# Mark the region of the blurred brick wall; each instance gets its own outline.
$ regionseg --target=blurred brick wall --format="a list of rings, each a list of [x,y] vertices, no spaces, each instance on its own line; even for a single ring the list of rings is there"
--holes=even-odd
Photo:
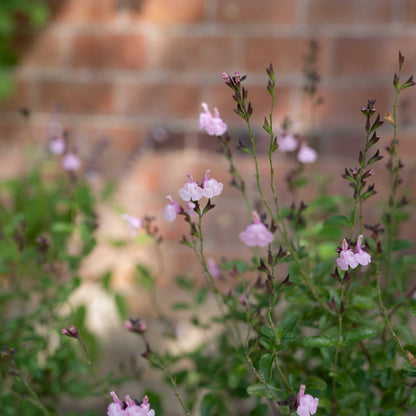
[[[277,122],[289,115],[300,130],[311,129],[310,121],[305,114],[307,103],[303,91],[302,58],[306,52],[309,39],[317,39],[321,49],[318,60],[319,70],[322,77],[320,92],[324,100],[316,115],[317,146],[321,156],[354,156],[361,136],[362,122],[359,107],[369,98],[377,98],[380,113],[390,109],[393,100],[392,75],[397,66],[397,56],[399,48],[406,57],[405,73],[416,69],[416,8],[414,0],[86,0],[51,0],[52,20],[39,34],[23,34],[18,42],[22,57],[21,64],[15,75],[17,89],[15,95],[1,107],[2,139],[21,138],[25,133],[19,130],[20,119],[15,110],[25,105],[33,111],[33,124],[42,136],[44,126],[59,107],[74,138],[92,144],[106,136],[117,151],[126,154],[148,142],[152,135],[160,140],[160,126],[168,132],[165,142],[157,144],[161,148],[205,148],[208,138],[198,134],[197,120],[201,100],[218,107],[222,115],[231,126],[237,128],[242,126],[237,116],[231,111],[233,102],[220,76],[223,71],[231,73],[237,70],[248,75],[247,85],[255,107],[254,120],[261,121],[269,106],[264,68],[272,61],[277,74],[278,100],[275,113]],[[411,117],[416,110],[415,95],[405,91],[400,116],[403,122],[402,140],[408,150],[416,153],[416,147],[412,145],[414,121]]]
[[[38,141],[45,141],[45,125],[56,116],[69,131],[71,139],[78,147],[85,166],[88,162],[104,174],[123,176],[117,201],[138,216],[159,211],[167,193],[175,195],[190,169],[199,180],[206,168],[211,167],[217,179],[228,183],[226,164],[213,153],[207,155],[199,150],[216,148],[215,139],[198,132],[198,117],[202,100],[217,108],[236,136],[247,135],[238,116],[234,114],[230,90],[224,86],[221,72],[248,74],[246,83],[254,108],[257,137],[262,140],[261,122],[269,109],[269,96],[265,90],[266,80],[265,67],[273,61],[278,87],[275,126],[288,116],[294,121],[297,132],[312,132],[321,162],[311,169],[321,170],[325,160],[327,171],[339,178],[346,160],[354,167],[363,136],[363,117],[358,109],[369,100],[376,97],[378,112],[391,111],[394,95],[392,81],[400,48],[406,58],[405,75],[416,72],[416,0],[50,0],[52,17],[48,25],[39,33],[27,34],[23,28],[17,44],[21,52],[21,64],[15,72],[16,94],[0,107],[1,154],[27,138],[27,128],[17,110],[25,106],[31,110],[33,130]],[[303,89],[303,59],[310,39],[318,40],[320,47],[318,66],[322,80],[319,91],[323,101],[312,121]],[[413,89],[404,91],[399,111],[401,148],[406,158],[416,157],[415,126],[416,97]],[[245,227],[247,217],[238,219],[229,204],[223,203],[223,214],[214,221],[209,229],[212,237],[224,236],[215,249],[231,251],[230,240],[235,242],[237,234],[220,231]],[[176,247],[182,225],[167,226],[166,237],[176,243],[168,255],[178,268],[187,262],[182,257],[183,247]],[[382,149],[391,139],[391,126],[380,129]],[[332,189],[349,192],[347,184],[337,179]],[[228,187],[226,191],[230,202],[236,194]],[[15,159],[2,157],[5,164]],[[281,162],[277,174],[283,176]]]

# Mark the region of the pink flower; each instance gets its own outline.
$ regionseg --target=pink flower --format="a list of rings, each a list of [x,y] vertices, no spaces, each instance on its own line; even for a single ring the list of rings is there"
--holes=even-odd
[[[182,209],[178,202],[177,202],[169,195],[165,197],[171,202],[165,206],[162,211],[164,216],[167,220],[171,222],[175,220],[177,214],[179,214],[182,210]]]
[[[134,238],[137,234],[137,230],[141,228],[142,228],[143,224],[141,220],[138,218],[125,213],[120,215],[121,218],[126,221],[128,230]]]
[[[202,106],[205,112],[200,113],[199,122],[199,130],[205,129],[208,135],[215,136],[220,136],[226,132],[227,126],[220,117],[218,109],[214,108],[213,112],[214,114],[212,115],[208,108],[207,103],[201,103]]]
[[[317,157],[317,152],[313,149],[309,147],[304,143],[301,146],[297,156],[298,160],[302,163],[307,164],[313,163],[316,161]]]
[[[253,219],[253,224],[249,225],[243,233],[242,231],[239,235],[240,240],[248,246],[250,247],[257,246],[265,247],[273,241],[273,234],[267,230],[266,226],[262,223],[258,214],[256,211],[252,211]]]
[[[147,331],[147,325],[145,321],[140,319],[141,318],[134,319],[130,318],[130,319],[124,322],[124,327],[131,332],[136,332],[134,333],[142,334]]]
[[[212,276],[213,277],[217,279],[221,278],[221,271],[217,264],[213,258],[209,257],[208,259],[207,257],[207,267],[209,272]]]
[[[298,416],[306,416],[313,415],[316,413],[319,401],[319,398],[314,398],[308,394],[304,394],[306,386],[301,384],[299,392],[297,396],[297,412]]]
[[[214,179],[209,179],[209,177],[211,172],[212,171],[208,170],[206,172],[203,180],[201,186],[203,190],[203,195],[207,198],[212,198],[212,197],[220,195],[223,189],[223,184],[218,182]]]
[[[62,167],[67,171],[74,171],[79,169],[81,165],[81,161],[80,160],[77,156],[72,153],[67,153],[69,154],[65,155],[62,161]]]
[[[149,405],[147,396],[144,397],[141,405],[136,405],[136,403],[127,395],[125,399],[127,406],[125,410],[125,416],[152,416],[156,415],[154,410],[150,409],[150,405]]]
[[[74,325],[72,325],[68,328],[63,328],[61,331],[61,333],[69,337],[75,338],[79,338],[79,333],[77,329]]]
[[[297,148],[298,144],[298,143],[295,137],[291,134],[284,132],[280,134],[279,134],[277,138],[277,142],[279,146],[279,150],[282,152],[288,152],[293,151]]]
[[[123,407],[124,407],[122,401],[119,399],[114,391],[113,391],[109,394],[113,397],[114,403],[111,403],[108,407],[107,415],[110,416],[124,416],[125,414]]]
[[[163,208],[163,214],[167,220],[171,222],[175,220],[177,214],[179,214],[182,210],[182,209],[178,202],[177,202],[169,195],[165,197],[171,202]]]
[[[363,244],[362,246],[363,235],[359,235],[358,238],[354,251],[354,255],[355,259],[360,265],[365,266],[371,263],[371,255],[363,250],[362,251]]]
[[[188,181],[189,182],[185,183],[184,187],[179,190],[179,194],[181,198],[185,201],[198,201],[203,195],[203,191],[201,187],[194,181],[192,176],[189,172],[188,175]]]
[[[349,247],[347,242],[345,238],[342,243],[342,249],[340,252],[340,257],[336,260],[337,264],[342,270],[347,271],[349,266],[353,269],[357,267],[359,263],[355,257],[354,253],[352,251]]]
[[[60,155],[64,153],[66,146],[66,144],[64,138],[60,137],[61,138],[57,138],[51,141],[49,145],[49,149],[53,154]]]
[[[192,218],[197,217],[198,215],[195,211],[194,209],[196,205],[193,202],[189,201],[188,201],[184,210],[184,212],[190,216]]]

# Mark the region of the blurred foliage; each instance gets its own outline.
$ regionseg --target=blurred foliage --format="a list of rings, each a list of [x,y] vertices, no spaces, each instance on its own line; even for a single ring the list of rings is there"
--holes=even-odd
[[[13,81],[11,75],[11,70],[18,62],[18,55],[14,43],[16,36],[24,34],[29,34],[31,30],[41,28],[46,22],[49,15],[49,10],[44,0],[1,0],[0,5],[0,100],[6,99],[13,91]]]

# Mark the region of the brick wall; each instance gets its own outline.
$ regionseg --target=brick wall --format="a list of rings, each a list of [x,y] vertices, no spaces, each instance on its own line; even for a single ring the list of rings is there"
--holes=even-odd
[[[407,59],[406,72],[416,69],[416,9],[413,0],[125,0],[50,0],[52,17],[46,28],[37,34],[22,34],[18,41],[22,56],[21,64],[15,75],[17,88],[15,95],[2,108],[2,125],[7,137],[23,135],[15,127],[19,117],[12,112],[25,105],[33,111],[35,126],[41,128],[50,118],[50,113],[59,108],[76,139],[93,142],[106,135],[120,152],[128,153],[143,144],[155,128],[162,127],[168,132],[167,140],[159,147],[199,147],[207,141],[206,137],[195,137],[201,100],[217,106],[232,128],[242,126],[231,110],[232,102],[229,92],[223,85],[220,74],[237,70],[248,75],[247,85],[255,105],[255,120],[260,121],[268,107],[268,96],[264,93],[265,79],[264,68],[272,61],[277,75],[279,95],[275,113],[278,121],[289,115],[301,130],[310,129],[306,101],[303,92],[302,58],[306,53],[309,39],[316,39],[320,46],[318,65],[322,80],[320,92],[324,100],[316,115],[317,143],[321,155],[350,155],[354,146],[344,146],[340,142],[356,143],[360,136],[362,119],[358,109],[369,98],[377,98],[380,111],[385,112],[392,103],[391,77],[397,65],[397,55],[399,48]],[[405,141],[412,140],[413,121],[410,117],[415,107],[414,93],[407,93],[403,102],[406,106],[400,114],[406,125],[403,132]]]
[[[159,209],[170,186],[177,188],[184,180],[186,172],[193,166],[203,172],[209,163],[217,163],[218,178],[226,182],[226,166],[212,153],[207,156],[199,150],[217,148],[212,138],[198,132],[198,117],[201,101],[217,106],[234,135],[244,137],[241,120],[232,112],[233,101],[221,78],[221,72],[249,74],[246,83],[255,109],[253,120],[260,123],[269,107],[264,68],[273,61],[278,85],[278,99],[275,111],[276,125],[289,115],[300,133],[312,132],[321,160],[330,160],[333,172],[342,172],[345,159],[355,160],[363,135],[363,118],[358,108],[369,99],[376,98],[378,110],[383,114],[391,109],[393,101],[392,76],[397,67],[398,49],[406,56],[405,74],[416,72],[416,8],[413,0],[51,0],[51,20],[43,30],[33,34],[23,32],[15,42],[21,51],[21,64],[15,72],[16,92],[8,102],[1,104],[0,123],[3,155],[27,136],[27,130],[17,110],[24,106],[31,109],[33,129],[38,140],[45,141],[45,126],[51,118],[58,117],[67,128],[82,155],[104,174],[124,175],[119,200],[139,214],[150,208]],[[310,39],[316,39],[321,47],[317,62],[322,79],[319,92],[324,100],[312,120],[303,89],[303,59]],[[407,158],[416,157],[414,138],[416,99],[413,89],[404,92],[400,112],[401,125],[400,139]],[[382,127],[382,139],[386,145],[391,140],[391,129]],[[103,149],[101,162],[91,155],[100,145]],[[137,202],[142,202],[146,194],[146,206],[137,212]],[[231,213],[219,226],[233,221]],[[256,129],[261,140],[261,129],[259,123]],[[153,200],[150,193],[160,191]],[[177,238],[170,228],[170,238]]]

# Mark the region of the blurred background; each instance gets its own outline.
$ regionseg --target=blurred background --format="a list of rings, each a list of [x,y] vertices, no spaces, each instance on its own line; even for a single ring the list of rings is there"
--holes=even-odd
[[[268,140],[261,126],[270,108],[265,68],[273,62],[277,84],[277,100],[274,112],[276,129],[287,118],[291,119],[293,132],[306,138],[319,155],[318,161],[307,173],[328,173],[332,179],[324,184],[332,191],[349,194],[350,189],[340,176],[346,167],[356,167],[358,152],[365,140],[364,121],[359,107],[374,98],[381,116],[392,109],[394,100],[393,75],[397,70],[399,49],[405,57],[403,80],[416,70],[416,2],[411,0],[48,0],[40,1],[0,0],[0,177],[5,178],[25,171],[23,145],[29,140],[48,146],[47,126],[55,120],[62,124],[73,148],[81,158],[83,173],[98,188],[111,179],[116,185],[115,202],[131,215],[155,215],[165,241],[165,268],[160,272],[158,284],[163,296],[172,297],[170,278],[177,273],[198,274],[199,267],[190,250],[177,244],[186,228],[181,220],[169,225],[160,214],[167,194],[175,198],[189,171],[200,182],[206,169],[211,169],[214,177],[225,184],[224,194],[218,199],[217,213],[208,223],[206,248],[214,257],[226,252],[231,258],[242,250],[237,233],[249,224],[247,216],[235,216],[244,209],[236,191],[229,185],[228,165],[218,153],[219,146],[215,138],[198,131],[198,120],[202,102],[218,108],[234,139],[247,140],[247,132],[241,119],[233,112],[234,102],[221,77],[222,72],[247,74],[246,86],[254,108],[253,123],[260,150]],[[160,265],[151,249],[138,249],[135,244],[116,253],[106,242],[109,238],[129,236],[113,207],[103,206],[100,213],[99,244],[83,267],[83,277],[92,281],[105,270],[113,269],[115,287],[131,297],[131,313],[150,314],[151,302],[130,289],[130,273],[137,261],[143,261],[156,271]],[[415,127],[416,99],[413,88],[402,92],[399,108],[399,151],[406,163],[416,158]],[[292,202],[283,179],[293,162],[283,157],[276,167],[283,203]],[[105,301],[97,296],[90,302],[97,312],[91,319],[97,330],[109,335],[102,323],[102,314],[107,314]],[[379,132],[381,153],[392,139],[392,127],[386,124]],[[383,161],[376,169],[375,181],[381,191],[388,175]],[[415,170],[409,163],[406,167],[407,186],[414,189]],[[240,155],[237,161],[245,174],[252,168],[251,161]],[[91,300],[92,289],[88,286],[79,296]],[[318,86],[312,100],[307,90],[313,85]],[[297,197],[309,198],[306,190]]]

